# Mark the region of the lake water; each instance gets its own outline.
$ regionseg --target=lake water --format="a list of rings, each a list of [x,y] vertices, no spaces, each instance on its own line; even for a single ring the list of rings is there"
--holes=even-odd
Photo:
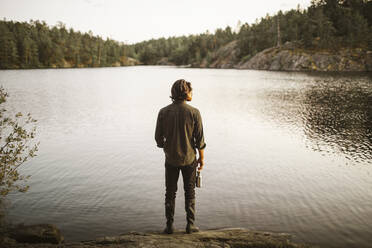
[[[7,105],[10,112],[30,113],[38,120],[37,139],[40,143],[39,155],[23,166],[22,173],[33,177],[29,180],[30,190],[24,194],[16,193],[8,197],[8,218],[14,223],[54,223],[61,229],[66,239],[70,241],[94,238],[105,235],[116,235],[130,231],[161,231],[165,225],[164,208],[164,156],[162,150],[157,148],[154,139],[155,123],[159,109],[170,103],[170,88],[175,79],[184,78],[193,83],[194,95],[190,104],[200,109],[203,119],[206,143],[205,166],[203,173],[203,188],[197,190],[197,223],[201,229],[236,227],[294,234],[295,240],[326,247],[370,247],[372,239],[372,75],[364,74],[295,73],[242,70],[196,69],[140,66],[117,68],[25,70],[0,70],[0,82],[10,94]],[[186,223],[183,202],[182,180],[180,177],[175,220],[176,228],[183,229]]]

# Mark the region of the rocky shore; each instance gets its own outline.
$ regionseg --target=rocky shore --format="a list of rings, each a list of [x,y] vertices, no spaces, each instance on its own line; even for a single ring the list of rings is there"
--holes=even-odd
[[[141,247],[145,248],[149,247],[182,247],[186,248],[190,247],[211,248],[242,248],[246,247],[275,248],[294,248],[311,247],[307,245],[293,243],[290,239],[290,235],[283,233],[275,233],[254,231],[240,228],[236,228],[212,230],[207,230],[192,234],[187,234],[183,231],[177,231],[171,235],[164,234],[160,232],[149,232],[145,233],[135,232],[131,232],[115,236],[98,238],[94,240],[75,242],[65,242],[59,230],[53,225],[43,224],[45,225],[21,226],[9,231],[6,235],[1,237],[0,242],[0,247],[15,248],[23,247],[24,248],[60,248],[64,247],[68,248],[107,247],[122,247],[128,248]]]
[[[233,41],[219,49],[213,54],[210,64],[204,59],[198,64],[192,64],[191,67],[204,68],[221,68],[225,69],[229,68],[242,69],[269,70],[274,71],[324,71],[343,72],[348,71],[359,72],[372,71],[372,51],[364,50],[360,48],[346,48],[335,51],[314,49],[303,49],[293,43],[288,42],[280,47],[274,47],[266,49],[256,54],[252,57],[247,57],[240,60],[238,57],[237,41]]]
[[[343,49],[336,52],[316,50],[306,50],[293,47],[290,43],[289,43],[281,47],[276,47],[267,49],[257,54],[246,62],[240,63],[234,68],[245,69],[274,70],[275,71],[335,71],[339,72],[352,71],[357,72],[372,71],[372,51],[365,51],[361,49]]]

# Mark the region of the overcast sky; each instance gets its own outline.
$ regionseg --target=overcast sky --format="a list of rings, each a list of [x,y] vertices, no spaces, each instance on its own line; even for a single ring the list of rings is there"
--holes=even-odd
[[[128,0],[0,0],[0,15],[1,19],[20,21],[39,20],[44,20],[50,25],[55,25],[59,21],[65,23],[67,27],[84,32],[91,30],[95,35],[99,35],[104,38],[108,37],[122,42],[131,43],[154,38],[185,35],[202,33],[208,30],[213,33],[217,28],[224,28],[228,25],[235,29],[238,21],[252,23],[258,18],[264,17],[267,13],[273,14],[280,10],[288,10],[296,8],[298,4],[303,8],[309,7],[310,0],[257,0],[251,1],[245,0]]]

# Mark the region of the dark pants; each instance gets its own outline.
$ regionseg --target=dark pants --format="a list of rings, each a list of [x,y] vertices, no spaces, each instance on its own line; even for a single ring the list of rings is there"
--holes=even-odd
[[[186,219],[189,224],[193,224],[195,219],[195,192],[196,170],[197,165],[196,161],[193,164],[185,166],[176,166],[165,164],[166,193],[165,196],[165,213],[167,220],[167,225],[172,225],[173,221],[175,206],[175,201],[177,189],[177,184],[179,176],[179,172],[181,171],[183,179],[184,188],[185,196],[185,203]]]
[[[179,172],[181,171],[183,179],[184,190],[185,196],[185,200],[190,200],[195,199],[195,190],[196,170],[197,164],[195,161],[193,164],[185,166],[176,166],[165,164],[165,173],[166,191],[166,195],[165,193],[166,200],[174,200],[176,196],[177,188],[177,184],[179,176]]]

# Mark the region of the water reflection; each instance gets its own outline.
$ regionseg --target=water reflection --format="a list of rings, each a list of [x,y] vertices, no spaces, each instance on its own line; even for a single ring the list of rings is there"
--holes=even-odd
[[[263,113],[279,124],[286,123],[283,125],[291,124],[293,131],[303,132],[307,145],[312,149],[321,152],[343,153],[346,158],[355,160],[361,162],[366,162],[372,159],[372,82],[369,76],[355,78],[337,77],[328,76],[321,76],[311,80],[296,83],[293,78],[294,84],[286,84],[290,87],[279,87],[268,91],[263,94],[264,107],[262,107]],[[286,82],[292,81],[287,78]]]
[[[372,159],[372,117],[372,112],[371,108],[372,98],[372,90],[371,85],[361,83],[357,84],[350,80],[345,80],[335,79],[333,80],[316,80],[316,84],[309,87],[305,90],[303,105],[304,106],[302,114],[304,125],[304,131],[307,137],[314,142],[313,148],[324,150],[326,145],[330,146],[343,153],[348,157],[358,160],[364,161]]]

